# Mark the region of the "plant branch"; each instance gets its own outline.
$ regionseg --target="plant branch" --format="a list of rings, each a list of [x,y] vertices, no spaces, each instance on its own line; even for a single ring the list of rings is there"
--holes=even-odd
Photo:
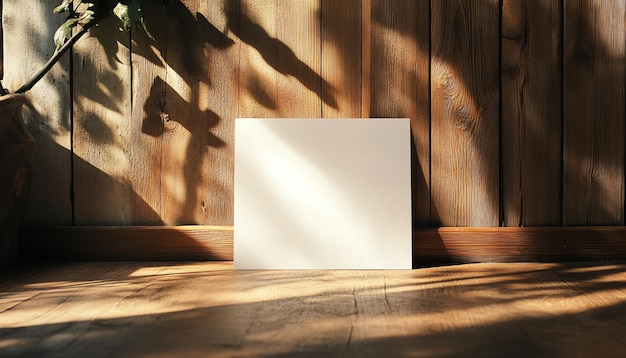
[[[101,18],[97,18],[92,20],[88,22],[82,27],[80,31],[74,34],[63,46],[58,49],[41,69],[28,81],[21,86],[15,93],[23,93],[29,90],[38,82],[42,79],[45,75],[74,44],[85,34],[89,31],[89,29],[97,24]]]

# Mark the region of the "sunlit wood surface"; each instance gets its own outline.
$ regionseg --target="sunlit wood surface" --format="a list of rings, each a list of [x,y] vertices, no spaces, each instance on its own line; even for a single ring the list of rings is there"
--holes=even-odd
[[[37,142],[33,193],[26,220],[28,225],[234,225],[234,118],[239,117],[321,118],[348,117],[409,117],[412,121],[413,221],[418,226],[525,226],[624,225],[626,189],[626,73],[626,0],[341,0],[227,0],[170,0],[165,8],[160,1],[142,1],[145,24],[155,39],[148,38],[144,31],[118,32],[119,22],[110,17],[78,42],[71,56],[67,56],[27,95],[25,120]],[[4,86],[13,91],[26,81],[54,51],[53,33],[66,17],[51,14],[60,1],[3,0]]]
[[[405,271],[233,271],[231,262],[173,263],[151,263],[141,262],[103,263],[91,262],[20,267],[0,273],[0,357],[100,357],[152,356],[156,357],[269,356],[418,356],[441,357],[461,356],[550,357],[614,357],[626,353],[626,263],[529,264],[478,264],[425,268]]]

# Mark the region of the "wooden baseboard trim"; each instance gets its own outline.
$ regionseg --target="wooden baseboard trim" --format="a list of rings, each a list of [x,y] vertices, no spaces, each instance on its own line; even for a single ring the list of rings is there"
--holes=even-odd
[[[111,260],[145,260],[150,261],[175,260],[233,260],[233,227],[205,226],[66,226],[64,227],[48,227],[26,228],[22,229],[20,246],[23,254],[27,259],[46,260],[76,260],[80,261]]]
[[[444,228],[415,230],[413,242],[414,263],[449,262],[538,262],[614,260],[626,258],[626,227],[610,226],[594,226],[590,227],[526,227],[520,228],[510,227],[488,228]]]
[[[515,228],[432,228],[415,230],[413,238],[413,254],[415,266],[445,263],[488,262],[567,261],[626,259],[626,227],[537,227]],[[31,259],[86,260],[224,260],[229,261],[233,259],[233,228],[228,226],[223,227],[209,226],[71,226],[67,227],[49,227],[25,228],[22,232],[22,251],[26,257]]]

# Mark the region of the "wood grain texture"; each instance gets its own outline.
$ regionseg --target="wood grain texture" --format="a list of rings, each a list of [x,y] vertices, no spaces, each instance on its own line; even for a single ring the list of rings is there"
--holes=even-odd
[[[432,3],[432,54],[431,61],[432,91],[431,121],[432,181],[432,216],[435,225],[454,226],[499,226],[499,220],[499,89],[499,12],[498,1],[437,1]]]
[[[276,20],[275,5],[268,1],[242,1],[240,12],[231,12],[229,27],[243,42],[240,53],[239,84],[240,88],[239,117],[259,118],[276,117],[279,100],[277,96],[276,79],[276,71],[272,68],[271,63],[276,63],[277,52],[276,48],[281,43],[276,38]]]
[[[322,108],[322,116],[326,118],[342,117],[347,118],[358,118],[362,116],[362,62],[362,5],[360,0],[335,1],[331,0],[321,0],[321,14],[322,62],[321,75],[328,85],[322,87],[324,102]]]
[[[626,319],[623,297],[626,293],[626,266],[623,262],[560,264],[485,264],[457,265],[410,270],[234,271],[231,263],[111,262],[107,263],[80,263],[28,266],[0,274],[0,356],[89,356],[142,357],[146,356],[189,357],[223,356],[254,357],[296,356],[317,357],[489,356],[524,357],[619,356],[626,348],[623,338]]]
[[[432,264],[479,262],[502,262],[602,260],[626,258],[625,227],[595,227],[504,227],[500,228],[450,227],[419,229],[413,231],[413,266]],[[23,236],[23,252],[25,257],[51,260],[233,260],[233,227],[198,226],[154,227],[82,227],[78,226],[60,227],[42,227],[25,228]]]
[[[413,139],[412,172],[412,188],[413,202],[412,209],[414,225],[423,226],[430,223],[430,88],[429,74],[430,22],[429,1],[414,1],[402,0],[392,1],[374,0],[372,4],[371,14],[372,18],[371,33],[370,95],[369,102],[371,106],[370,113],[371,117],[410,118]]]
[[[133,220],[133,200],[136,196],[132,188],[131,157],[132,134],[131,127],[131,88],[132,84],[130,46],[130,33],[119,31],[119,20],[109,16],[94,28],[75,45],[73,73],[74,98],[73,105],[73,141],[74,159],[73,164],[74,220],[77,225],[119,225]]]
[[[556,262],[561,261],[626,259],[626,243],[623,239],[626,234],[626,227],[596,227],[528,227],[518,228],[512,227],[490,228],[443,228],[415,231],[413,243],[414,265],[419,265],[440,262],[509,262],[542,261]]]
[[[234,225],[234,219],[234,118],[238,116],[238,108],[240,88],[238,77],[239,52],[241,43],[227,28],[229,8],[222,1],[214,0],[202,3],[199,14],[197,14],[200,34],[207,33],[203,47],[206,54],[205,65],[209,76],[209,82],[205,88],[205,93],[200,96],[200,108],[209,113],[206,117],[205,132],[197,132],[201,136],[206,138],[202,149],[207,151],[203,161],[199,163],[198,171],[204,175],[203,184],[196,190],[199,201],[197,209],[201,219],[199,223],[205,225]],[[238,5],[236,1],[232,6],[238,13]]]
[[[246,1],[242,3],[241,10],[232,29],[242,42],[239,79],[241,91],[239,117],[314,118],[321,116],[321,103],[326,99],[322,89],[328,86],[320,75],[321,47],[320,43],[319,2],[315,0],[296,2],[271,2]]]
[[[276,2],[275,14],[276,12],[275,25],[276,37],[279,42],[276,49],[277,59],[277,64],[274,69],[276,73],[277,117],[290,118],[298,118],[321,117],[322,102],[328,99],[322,91],[329,86],[320,75],[321,51],[319,0],[295,1]]]
[[[417,116],[411,119],[411,127],[413,142],[415,149],[412,155],[412,206],[414,225],[419,226],[426,226],[432,221],[431,182],[432,177],[431,170],[431,117],[430,113],[431,103],[431,79],[430,56],[431,37],[430,28],[431,19],[430,4],[427,0],[418,1],[417,10],[416,42],[418,47],[418,52],[416,60],[417,90]]]
[[[4,32],[2,24],[3,23],[2,19],[3,15],[3,4],[1,0],[0,2],[0,81],[4,80]]]
[[[311,346],[316,345],[324,347],[322,351],[329,355],[344,350],[351,338],[352,330],[351,324],[357,309],[353,294],[358,288],[352,272],[334,272],[329,277],[312,270],[299,271],[285,271],[278,280],[286,284],[275,284],[277,277],[257,271],[250,272],[261,273],[257,278],[263,282],[263,297],[258,304],[242,343],[257,340],[271,340],[277,352],[306,352]],[[317,296],[317,292],[334,292],[328,301]],[[299,317],[285,320],[285,317]],[[277,337],[272,333],[281,332]]]
[[[624,180],[625,82],[625,46],[626,38],[625,24],[626,2],[622,1],[601,2],[597,1],[579,0],[564,2],[564,79],[564,221],[565,225],[620,225],[624,223]]]
[[[33,259],[51,260],[76,260],[80,261],[101,260],[232,260],[233,254],[233,227],[193,226],[138,226],[126,227],[116,226],[90,227],[68,226],[66,227],[40,227],[26,228],[23,250]]]
[[[372,0],[362,0],[361,3],[361,118],[372,118],[372,96],[375,90],[372,86],[372,65],[373,67],[372,51],[376,51],[375,45],[373,39],[375,30],[373,26],[373,11],[376,15],[380,9],[373,9]]]
[[[501,118],[502,124],[502,192],[503,216],[502,221],[504,226],[541,226],[560,225],[562,218],[562,114],[561,47],[562,31],[561,16],[561,1],[549,1],[539,2],[532,0],[524,1],[504,0],[502,10],[502,66],[501,70],[502,102]]]
[[[71,110],[69,57],[61,59],[43,79],[30,91],[26,94],[27,101],[23,108],[25,121],[36,142],[35,149],[35,172],[33,177],[31,195],[26,214],[25,222],[29,224],[51,224],[68,225],[72,223],[71,183]],[[54,52],[55,48],[52,38],[54,31],[64,21],[63,17],[53,15],[52,10],[55,4],[48,2],[37,2],[21,0],[3,0],[2,26],[4,33],[4,79],[2,83],[8,90],[15,91],[35,74]]]
[[[234,117],[340,117],[399,116],[411,118],[413,141],[413,217],[415,226],[487,226],[620,225],[624,224],[625,76],[625,1],[557,0],[406,1],[354,0],[261,1],[173,0],[165,10],[152,1],[145,7],[146,20],[157,41],[149,40],[139,29],[130,36],[117,31],[118,21],[109,19],[77,44],[71,74],[68,56],[30,93],[25,115],[37,142],[36,176],[26,224],[38,225],[101,224],[138,225],[232,225]],[[49,16],[54,4],[19,0],[3,1],[5,86],[15,90],[53,52],[52,35],[63,16]]]
[[[165,29],[160,42],[161,52],[166,70],[162,78],[155,78],[152,83],[144,83],[144,87],[151,84],[156,90],[159,109],[158,115],[162,125],[161,132],[155,131],[161,138],[160,162],[160,170],[158,174],[160,181],[160,196],[161,206],[159,215],[165,225],[177,225],[198,223],[196,214],[200,206],[196,191],[202,179],[199,169],[202,162],[204,151],[194,152],[198,145],[203,145],[203,137],[211,133],[202,129],[203,123],[207,120],[199,107],[199,99],[202,83],[207,81],[203,67],[198,67],[203,59],[195,15],[198,10],[197,3],[188,9],[185,2],[175,1],[166,8],[166,16],[161,24]],[[183,37],[187,41],[180,41]]]
[[[162,225],[161,214],[162,208],[161,193],[162,137],[165,117],[163,111],[165,103],[166,89],[166,63],[163,57],[166,53],[167,46],[166,29],[166,11],[159,5],[153,3],[142,9],[146,25],[154,39],[150,39],[144,31],[136,31],[132,33],[131,55],[132,59],[132,98],[131,141],[129,158],[130,162],[130,174],[132,188],[136,196],[132,203],[132,222],[137,225]]]
[[[221,50],[214,49],[213,45],[220,40],[224,51],[232,42],[208,21],[206,7],[198,1],[171,2],[167,9],[167,54],[164,59],[168,65],[165,83],[165,102],[163,109],[164,125],[162,159],[162,220],[169,225],[203,224],[215,221],[227,220],[232,214],[225,203],[228,189],[223,186],[223,181],[231,173],[220,152],[226,150],[226,138],[223,133],[217,134],[217,128],[222,128],[230,137],[229,123],[225,124],[219,113],[233,104],[226,102],[220,105],[212,90],[224,89],[226,93],[232,94],[231,75],[232,68]],[[217,70],[212,61],[224,64],[223,70]],[[215,166],[211,167],[211,159],[215,159]],[[227,116],[233,115],[229,108]]]

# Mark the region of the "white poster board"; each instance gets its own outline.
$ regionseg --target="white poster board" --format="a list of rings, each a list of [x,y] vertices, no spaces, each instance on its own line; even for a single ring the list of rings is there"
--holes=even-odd
[[[234,235],[234,269],[412,269],[411,189],[410,156],[410,124],[408,119],[255,119],[237,118],[235,126]]]

